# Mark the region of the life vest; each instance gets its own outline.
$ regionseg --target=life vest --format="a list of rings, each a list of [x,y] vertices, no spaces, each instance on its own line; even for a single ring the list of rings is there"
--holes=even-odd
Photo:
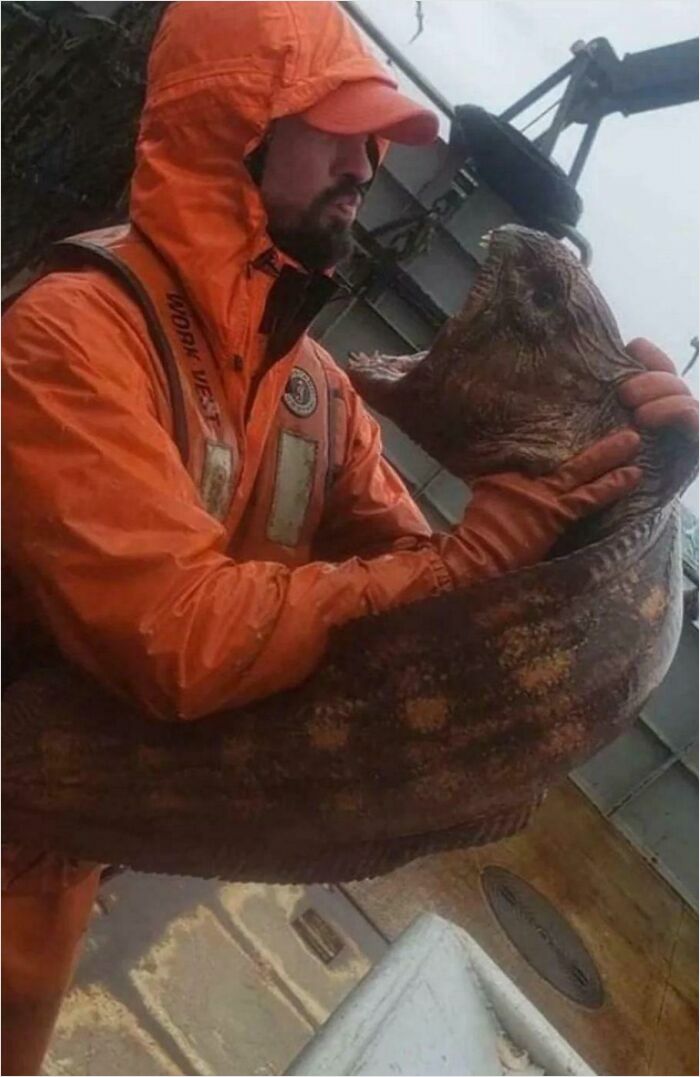
[[[344,458],[346,434],[346,414],[339,378],[330,360],[308,336],[303,337],[252,483],[240,498],[242,446],[238,445],[217,366],[199,320],[177,278],[152,247],[127,224],[74,236],[55,244],[51,267],[94,266],[118,280],[142,313],[154,355],[154,374],[169,403],[170,431],[185,466],[199,492],[204,508],[227,528],[230,539],[229,554],[237,559],[274,560],[291,566],[307,563],[324,508],[325,494]]]

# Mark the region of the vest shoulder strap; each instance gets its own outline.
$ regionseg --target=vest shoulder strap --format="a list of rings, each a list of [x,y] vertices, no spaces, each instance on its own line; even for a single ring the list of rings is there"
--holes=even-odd
[[[167,336],[163,329],[155,306],[138,276],[113,246],[100,241],[102,233],[87,234],[71,237],[54,244],[47,265],[47,270],[77,268],[90,265],[103,271],[120,285],[125,292],[135,303],[143,315],[150,338],[161,365],[167,385],[173,420],[173,435],[184,466],[188,465],[190,448],[184,396],[177,363]]]

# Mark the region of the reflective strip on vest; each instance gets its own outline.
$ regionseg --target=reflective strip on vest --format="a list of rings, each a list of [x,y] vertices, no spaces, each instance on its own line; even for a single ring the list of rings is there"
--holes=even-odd
[[[200,493],[204,506],[211,515],[220,521],[225,519],[231,502],[234,468],[234,453],[232,447],[225,443],[206,440],[200,488]]]
[[[267,536],[270,541],[289,547],[296,546],[302,533],[314,485],[319,447],[317,442],[283,428],[279,434],[275,483],[267,529]]]

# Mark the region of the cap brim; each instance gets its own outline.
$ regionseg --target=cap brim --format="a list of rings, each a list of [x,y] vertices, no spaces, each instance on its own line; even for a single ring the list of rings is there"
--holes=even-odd
[[[430,110],[419,105],[390,86],[378,80],[369,79],[355,82],[345,83],[302,114],[304,121],[320,130],[337,135],[375,134],[390,141],[411,145],[423,145],[432,143],[438,137],[439,123],[437,115]]]

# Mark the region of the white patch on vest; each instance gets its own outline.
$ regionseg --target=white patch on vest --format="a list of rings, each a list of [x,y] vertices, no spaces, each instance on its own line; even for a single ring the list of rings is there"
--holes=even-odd
[[[270,541],[292,548],[298,543],[306,516],[314,484],[318,446],[316,442],[282,429],[279,436],[274,494],[267,529],[267,536]]]
[[[291,413],[300,418],[307,418],[315,412],[318,401],[318,394],[312,377],[302,368],[294,367],[289,378],[283,398],[283,402]]]
[[[223,520],[226,516],[231,502],[234,458],[231,446],[224,443],[207,440],[205,447],[205,454],[200,487],[200,494],[205,507],[212,516],[219,520]]]

